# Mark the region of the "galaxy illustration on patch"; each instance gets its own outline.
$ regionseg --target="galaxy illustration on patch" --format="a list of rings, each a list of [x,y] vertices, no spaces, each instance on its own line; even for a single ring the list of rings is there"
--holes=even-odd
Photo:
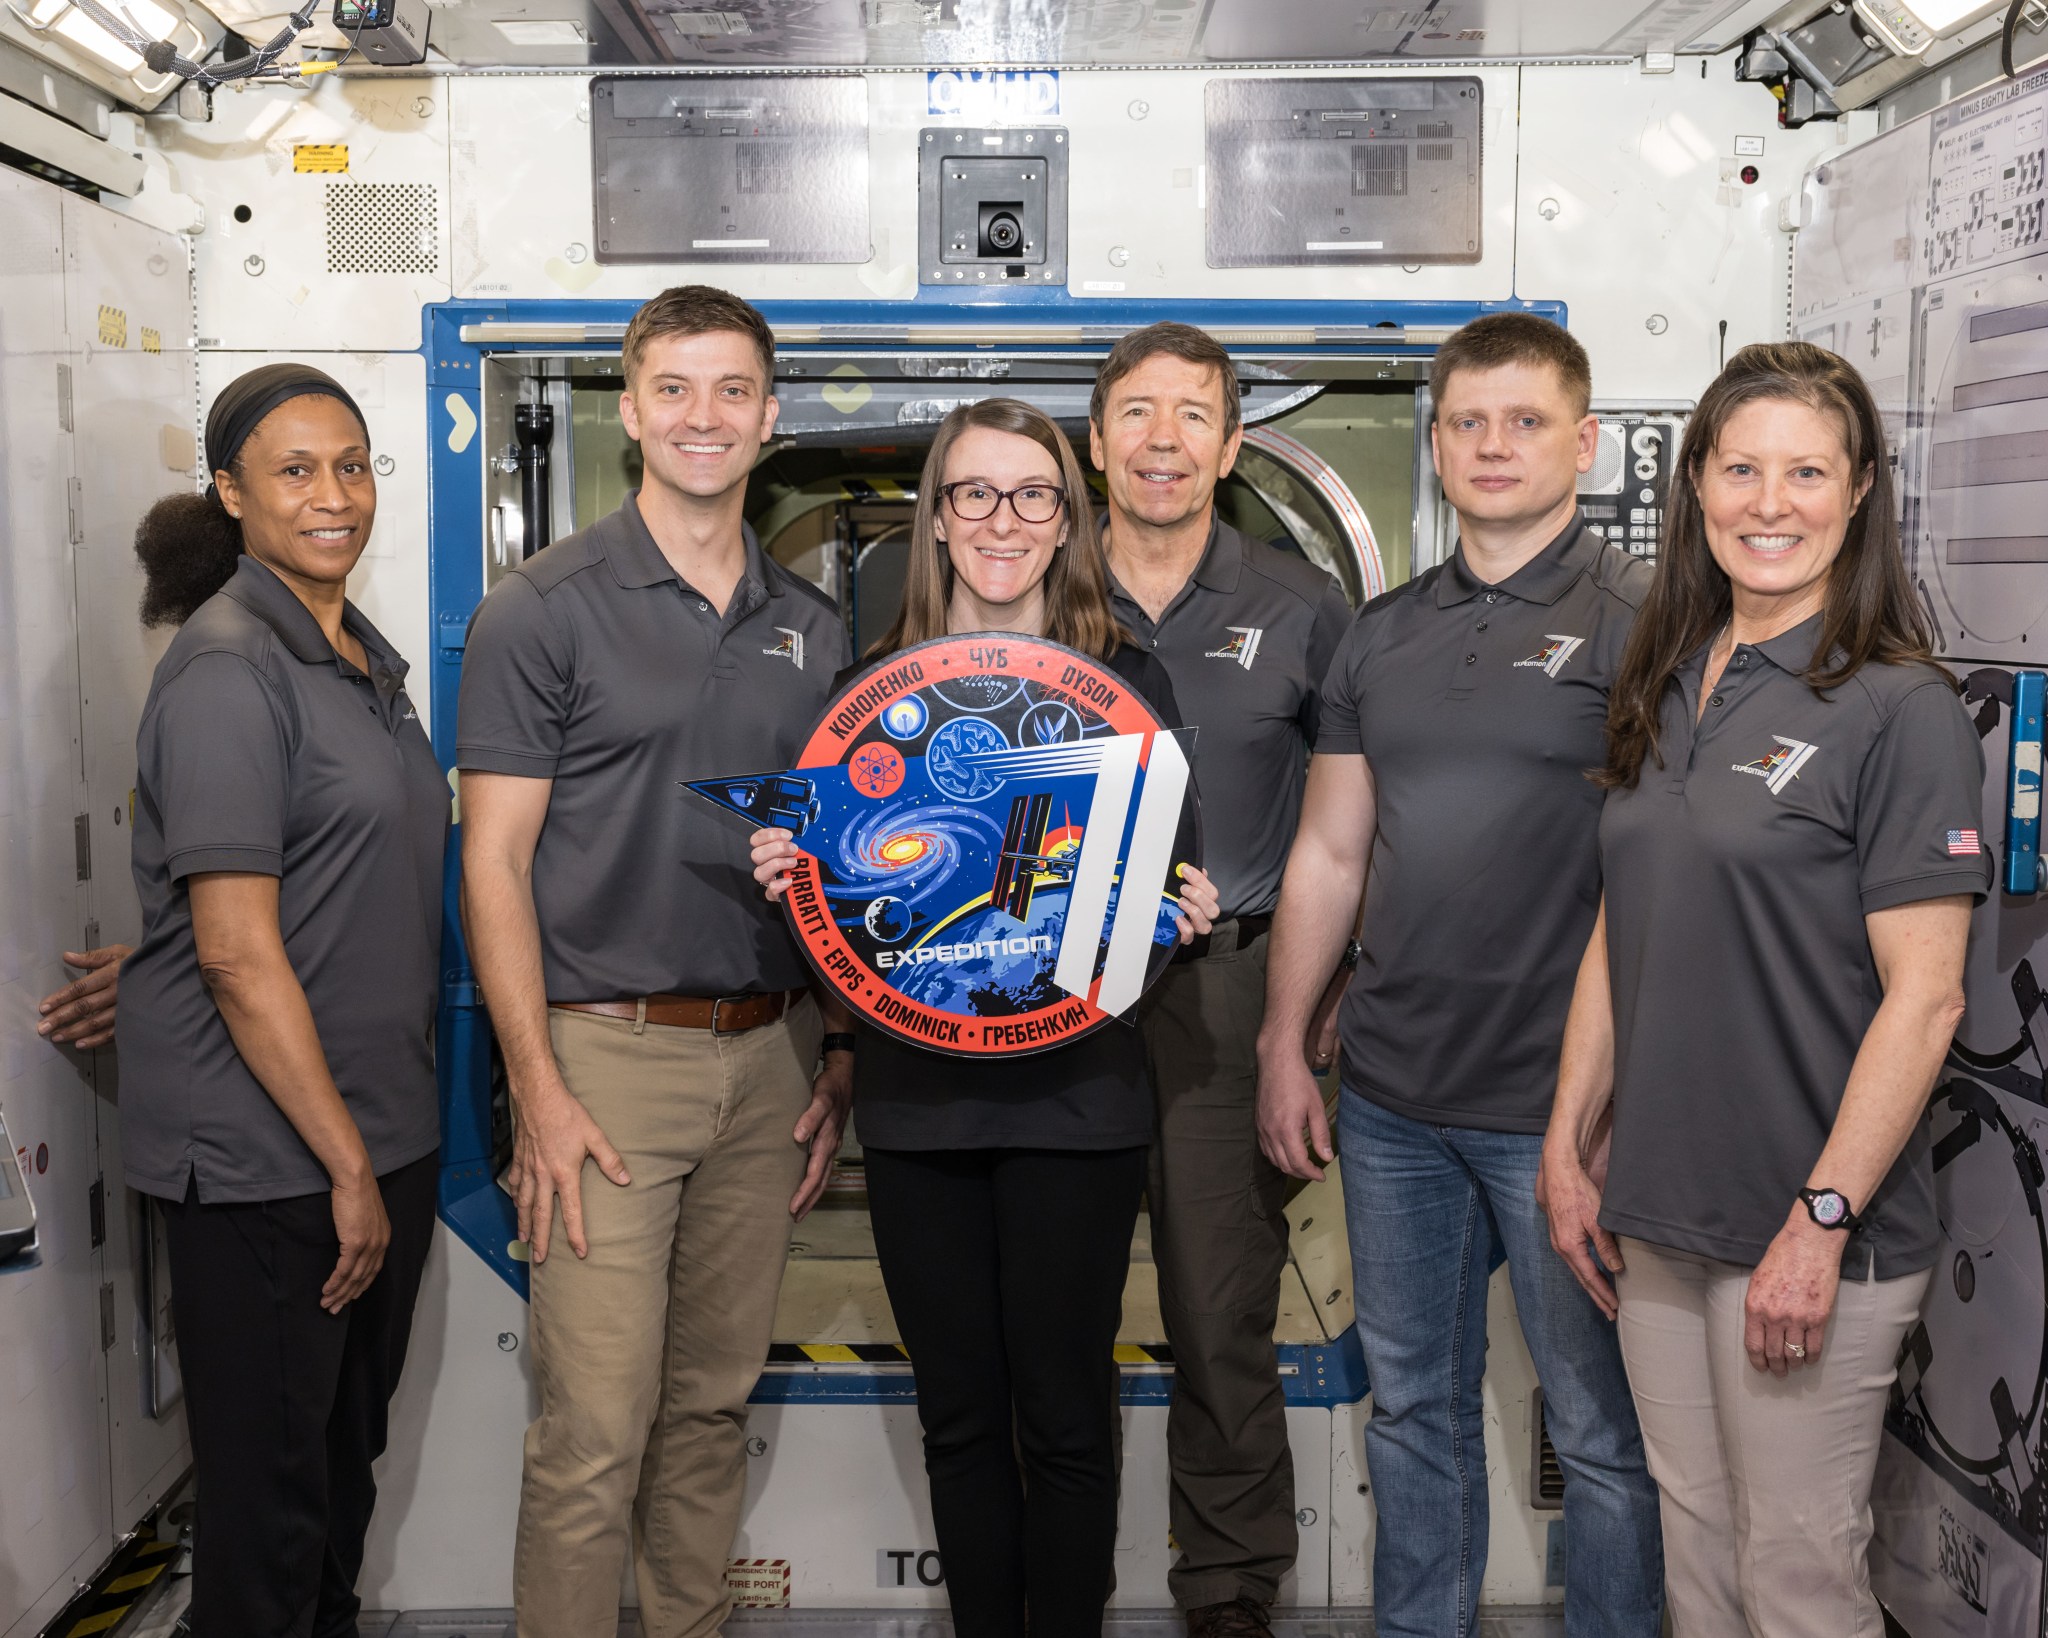
[[[889,1033],[932,1049],[970,1057],[1022,1055],[1062,1045],[1129,1011],[1170,958],[1177,941],[1174,868],[1199,863],[1198,818],[1189,767],[1194,731],[1167,729],[1121,677],[1080,653],[1042,639],[983,634],[942,638],[904,650],[854,679],[830,702],[793,769],[683,782],[688,790],[753,827],[789,828],[800,853],[783,903],[811,963],[857,1012]]]

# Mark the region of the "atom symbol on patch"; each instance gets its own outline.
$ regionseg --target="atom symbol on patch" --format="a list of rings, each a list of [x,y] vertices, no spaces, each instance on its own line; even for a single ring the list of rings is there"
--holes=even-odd
[[[905,778],[905,763],[901,754],[890,745],[871,743],[860,748],[851,759],[849,766],[849,778],[855,789],[868,797],[878,799],[892,795],[899,789]]]

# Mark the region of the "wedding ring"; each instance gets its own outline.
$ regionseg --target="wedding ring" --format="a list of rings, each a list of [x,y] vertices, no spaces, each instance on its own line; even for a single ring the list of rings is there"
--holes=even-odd
[[[1793,1359],[1805,1359],[1807,1352],[1806,1347],[1799,1343],[1788,1343],[1785,1350]]]

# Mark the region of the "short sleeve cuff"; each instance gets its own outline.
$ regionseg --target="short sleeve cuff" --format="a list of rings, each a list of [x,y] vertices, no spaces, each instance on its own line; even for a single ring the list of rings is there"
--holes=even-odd
[[[1322,726],[1313,744],[1313,754],[1318,755],[1364,755],[1362,739],[1356,728],[1338,729]]]
[[[1959,870],[1879,884],[1864,889],[1861,894],[1862,908],[1866,914],[1910,903],[1951,896],[1969,896],[1973,903],[1981,903],[1989,892],[1985,870],[1979,868],[1974,870]]]
[[[283,857],[279,850],[267,847],[230,844],[185,848],[168,855],[166,862],[168,873],[173,881],[204,873],[244,873],[283,877]]]
[[[549,779],[556,776],[560,758],[550,755],[498,748],[458,744],[456,760],[457,769],[530,778]]]

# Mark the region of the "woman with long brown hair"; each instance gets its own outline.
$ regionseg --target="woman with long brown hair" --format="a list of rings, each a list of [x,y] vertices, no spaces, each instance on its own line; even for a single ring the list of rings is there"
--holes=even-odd
[[[854,1098],[877,1250],[893,1311],[915,1373],[935,1525],[956,1632],[963,1638],[1022,1638],[1098,1635],[1111,1581],[1117,1510],[1115,1337],[1154,1119],[1140,1032],[1116,1022],[1066,1045],[1028,1058],[963,1062],[864,1028],[857,1038]],[[940,425],[920,481],[901,612],[868,661],[933,638],[988,630],[1045,637],[1079,650],[1117,673],[1171,727],[1178,717],[1163,666],[1128,640],[1109,608],[1105,567],[1082,474],[1068,440],[1041,411],[1013,399],[991,399],[953,410]],[[1178,915],[1182,940],[1209,931],[1219,903],[1207,876],[1186,867]],[[788,830],[767,829],[753,837],[757,878],[776,896],[796,855]]]
[[[1689,424],[1660,560],[1611,698],[1601,847],[1605,903],[1580,969],[1540,1179],[1555,1245],[1619,1329],[1664,1522],[1668,1600],[1680,1633],[1878,1636],[1883,1621],[1868,1584],[1869,1492],[1895,1355],[1925,1292],[1937,1238],[1923,1107],[1962,1009],[1961,979],[1970,908],[1989,883],[1976,828],[1983,769],[1976,735],[1932,649],[1901,555],[1882,425],[1867,386],[1848,363],[1808,343],[1747,346],[1710,386]],[[1613,1143],[1603,1186],[1588,1169],[1611,1098]]]

